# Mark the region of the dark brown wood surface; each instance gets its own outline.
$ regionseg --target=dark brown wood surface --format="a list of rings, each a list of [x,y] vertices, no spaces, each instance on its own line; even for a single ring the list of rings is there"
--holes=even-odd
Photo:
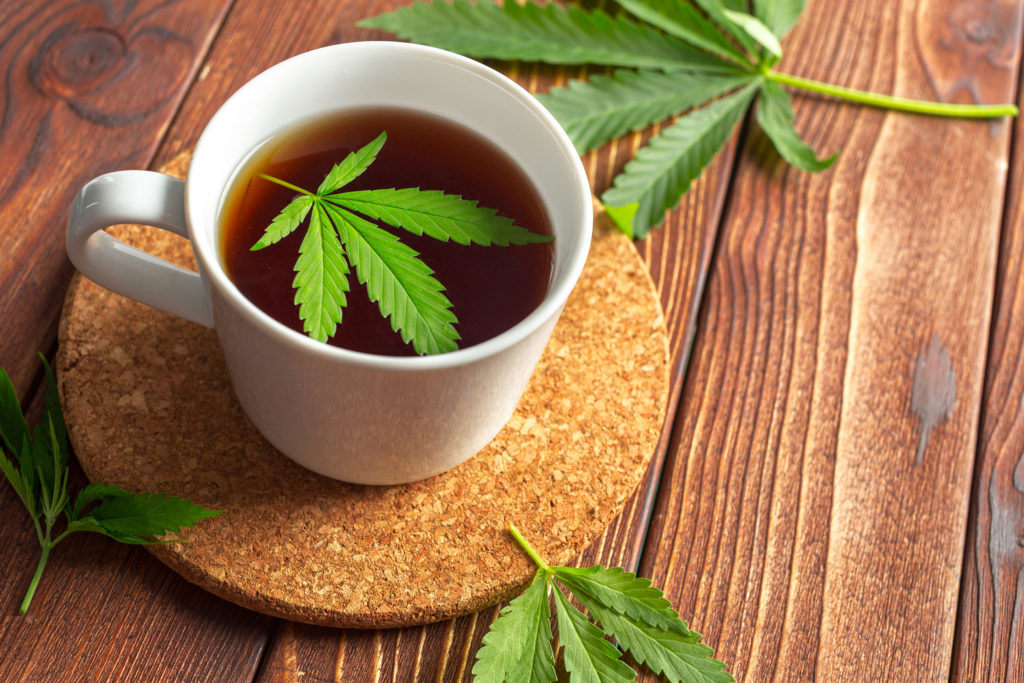
[[[578,561],[635,567],[662,587],[740,680],[1024,680],[1024,433],[1021,425],[1024,337],[1021,253],[1024,237],[1021,124],[952,121],[889,114],[806,96],[794,98],[799,129],[820,152],[842,151],[835,168],[816,176],[783,166],[755,125],[745,125],[659,230],[638,245],[662,296],[673,347],[673,402],[654,464],[624,513]],[[51,353],[69,266],[63,251],[63,226],[74,191],[92,175],[119,168],[159,166],[192,145],[218,105],[252,75],[293,54],[330,43],[386,37],[354,26],[354,21],[395,6],[392,0],[348,2],[0,2],[0,151],[6,171],[0,175],[0,357],[28,406],[38,409],[40,368],[35,352]],[[97,537],[72,537],[56,549],[28,617],[15,614],[38,555],[29,521],[10,488],[1,484],[0,680],[197,680],[324,681],[469,679],[474,655],[497,609],[419,628],[378,631],[332,630],[277,620],[237,608],[187,584],[144,552]],[[1023,4],[1018,0],[811,1],[784,47],[783,71],[854,87],[929,99],[998,102],[1017,98]],[[638,134],[583,159],[596,191],[604,190],[643,137]],[[568,76],[564,70],[499,65],[523,85],[542,90]]]

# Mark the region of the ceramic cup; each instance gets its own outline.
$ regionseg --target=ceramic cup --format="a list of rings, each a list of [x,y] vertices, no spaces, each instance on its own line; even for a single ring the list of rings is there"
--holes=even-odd
[[[496,71],[471,60],[437,49],[395,42],[357,42],[326,47],[293,57],[267,70],[240,88],[215,114],[198,140],[185,182],[149,171],[122,171],[101,176],[87,183],[75,200],[67,229],[67,251],[76,268],[98,284],[151,306],[216,329],[237,399],[255,426],[281,452],[299,464],[332,478],[363,484],[396,484],[429,477],[459,464],[483,448],[510,418],[586,259],[591,237],[591,196],[585,173],[571,142],[552,116],[527,92]],[[388,357],[355,352],[319,343],[278,323],[247,300],[226,276],[218,246],[218,214],[233,178],[250,153],[274,134],[336,110],[376,105],[408,107],[445,117],[485,135],[514,159],[534,183],[550,216],[555,236],[553,272],[546,298],[530,315],[509,330],[485,342],[450,353],[425,357]],[[120,223],[148,224],[189,237],[198,263],[198,274],[184,270],[114,239],[103,228]]]

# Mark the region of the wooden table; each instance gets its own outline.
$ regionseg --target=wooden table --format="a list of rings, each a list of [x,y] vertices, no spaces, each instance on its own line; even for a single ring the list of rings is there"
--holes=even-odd
[[[895,115],[810,97],[796,97],[797,126],[818,151],[842,151],[833,169],[816,176],[786,167],[750,119],[659,230],[637,247],[650,267],[668,317],[674,366],[670,412],[653,466],[625,512],[578,561],[630,566],[659,585],[740,680],[1024,681],[1024,236],[1024,132],[1021,121],[984,123]],[[353,27],[356,20],[389,8],[391,0],[275,2],[153,0],[94,2],[4,0],[0,2],[0,159],[0,366],[7,368],[27,405],[38,414],[41,372],[36,351],[53,356],[61,302],[72,270],[64,253],[63,232],[71,196],[90,176],[127,167],[158,167],[191,146],[217,106],[246,79],[287,56],[326,44],[385,36]],[[276,620],[214,598],[177,577],[143,550],[82,533],[56,550],[28,617],[15,613],[38,557],[34,534],[11,488],[0,487],[0,680],[50,681],[151,680],[456,680],[466,678],[495,609],[420,628],[374,631],[335,630]],[[803,18],[785,42],[782,71],[857,88],[949,101],[1012,102],[1019,88],[1021,0],[810,0]],[[595,188],[601,192],[637,142],[630,139],[584,158]],[[535,73],[521,65],[507,69],[526,84]]]

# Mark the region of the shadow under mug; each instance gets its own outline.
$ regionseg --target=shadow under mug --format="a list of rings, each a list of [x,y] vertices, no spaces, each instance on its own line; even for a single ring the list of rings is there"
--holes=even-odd
[[[357,42],[330,46],[295,56],[259,74],[231,96],[212,118],[197,143],[185,182],[150,171],[120,171],[95,178],[82,189],[73,204],[67,231],[67,251],[73,263],[88,279],[153,307],[216,329],[236,396],[254,425],[277,449],[300,465],[329,477],[361,484],[396,484],[427,478],[465,461],[492,440],[512,414],[586,260],[592,232],[591,194],[585,172],[570,140],[551,115],[530,94],[503,75],[475,61],[434,48],[395,42]],[[485,342],[445,354],[421,357],[388,357],[350,351],[320,343],[273,320],[244,297],[226,275],[218,248],[218,214],[236,172],[259,145],[279,132],[334,111],[365,106],[404,107],[438,115],[471,128],[495,143],[522,168],[539,192],[555,234],[552,276],[546,297],[536,309],[511,329]],[[200,272],[184,270],[123,243],[103,231],[119,223],[143,223],[189,237]]]

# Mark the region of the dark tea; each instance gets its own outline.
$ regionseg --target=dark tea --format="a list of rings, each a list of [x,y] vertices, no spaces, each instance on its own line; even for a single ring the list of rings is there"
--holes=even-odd
[[[314,191],[333,166],[386,131],[387,140],[376,159],[365,172],[342,189],[351,190],[415,187],[459,195],[493,209],[534,233],[552,235],[550,220],[533,183],[509,156],[484,137],[456,123],[426,113],[396,108],[363,108],[307,123],[276,137],[257,150],[235,178],[219,220],[223,261],[229,278],[251,302],[281,323],[301,332],[303,328],[294,299],[294,267],[306,223],[274,245],[258,251],[250,250],[277,214],[297,195],[294,191],[257,177],[262,173]],[[421,236],[377,222],[418,253],[445,288],[444,293],[453,304],[460,349],[485,341],[514,326],[538,306],[546,294],[552,270],[553,243],[500,246],[461,245]],[[328,343],[351,350],[382,355],[415,355],[412,345],[404,343],[358,281],[355,272],[350,272],[347,300],[337,332]]]

